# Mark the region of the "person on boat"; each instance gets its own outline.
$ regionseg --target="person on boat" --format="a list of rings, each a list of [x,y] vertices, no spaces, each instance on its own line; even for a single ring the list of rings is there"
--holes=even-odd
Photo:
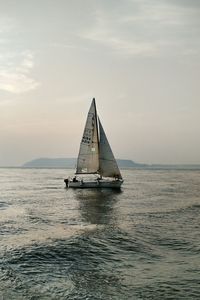
[[[66,184],[67,186],[69,181],[68,179],[64,179],[64,181]]]
[[[119,175],[115,175],[115,179],[117,182],[120,178],[119,177]]]
[[[75,175],[73,178],[73,182],[78,182],[77,178],[76,177]]]

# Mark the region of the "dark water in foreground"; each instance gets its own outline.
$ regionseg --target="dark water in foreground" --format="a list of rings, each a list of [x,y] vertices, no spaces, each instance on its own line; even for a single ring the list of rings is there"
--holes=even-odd
[[[121,192],[115,192],[107,190],[65,190],[63,183],[63,179],[69,171],[61,170],[1,169],[0,176],[0,299],[8,300],[13,299],[86,299],[90,300],[103,299],[200,299],[200,171],[152,171],[148,170],[122,171],[126,181]]]

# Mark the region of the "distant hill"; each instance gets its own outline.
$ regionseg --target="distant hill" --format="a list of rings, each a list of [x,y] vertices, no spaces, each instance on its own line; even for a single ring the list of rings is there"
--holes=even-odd
[[[136,163],[135,162],[131,160],[121,159],[117,159],[117,161],[119,168],[143,168],[147,166],[146,164]]]
[[[200,164],[149,164],[151,165],[146,165],[145,169],[160,170],[200,170]]]
[[[29,161],[22,165],[22,167],[27,168],[75,168],[76,164],[76,158],[39,158],[37,159],[36,159]],[[120,168],[130,168],[145,167],[146,165],[133,162],[132,160],[121,159],[117,159],[118,164]]]
[[[125,159],[117,159],[117,162],[119,166],[119,168],[124,169],[134,169],[159,170],[200,170],[200,165],[196,164],[176,164],[171,165],[163,164],[149,164],[135,163],[134,161]],[[77,159],[75,158],[39,158],[27,162],[22,165],[23,168],[63,168],[74,169],[76,165]]]
[[[22,165],[22,167],[27,168],[74,168],[76,164],[76,159],[74,158],[40,158],[36,159],[29,161]]]

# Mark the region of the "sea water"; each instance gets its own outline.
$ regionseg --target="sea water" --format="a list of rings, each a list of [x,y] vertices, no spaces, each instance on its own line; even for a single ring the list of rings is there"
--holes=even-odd
[[[121,170],[125,181],[121,191],[87,189],[81,190],[65,189],[63,179],[72,174],[72,170],[50,169],[0,169],[0,300],[35,299],[86,299],[90,300],[101,299],[200,299],[200,171],[185,170]]]

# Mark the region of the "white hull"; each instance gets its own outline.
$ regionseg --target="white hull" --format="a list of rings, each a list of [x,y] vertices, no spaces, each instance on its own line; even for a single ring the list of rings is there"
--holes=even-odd
[[[65,180],[66,186],[66,187],[71,188],[105,188],[120,189],[121,186],[123,182],[122,180],[117,180],[109,181],[103,180],[85,181],[76,181],[78,182],[69,181]]]

